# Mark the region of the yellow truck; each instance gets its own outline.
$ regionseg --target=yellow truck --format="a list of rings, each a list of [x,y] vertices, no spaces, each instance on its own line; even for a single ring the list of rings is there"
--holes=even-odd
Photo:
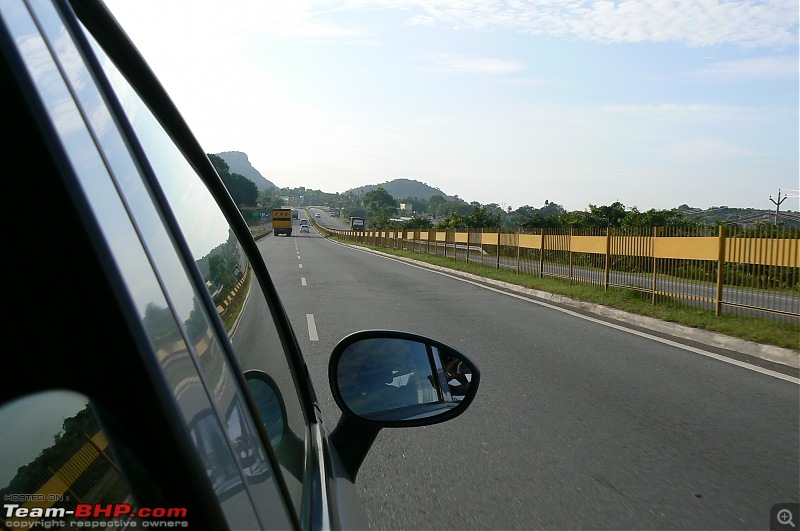
[[[292,208],[276,208],[272,210],[272,218],[273,234],[276,236],[283,234],[291,237],[292,231]]]

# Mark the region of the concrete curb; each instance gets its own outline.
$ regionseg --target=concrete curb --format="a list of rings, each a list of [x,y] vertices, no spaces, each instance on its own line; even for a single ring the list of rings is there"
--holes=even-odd
[[[557,304],[596,314],[603,317],[648,329],[652,331],[674,336],[713,347],[724,349],[794,368],[800,370],[800,351],[786,348],[753,342],[715,332],[694,328],[649,317],[633,314],[598,304],[576,300],[565,296],[515,285],[415,260],[361,247],[354,246],[363,250],[430,269],[533,297]]]

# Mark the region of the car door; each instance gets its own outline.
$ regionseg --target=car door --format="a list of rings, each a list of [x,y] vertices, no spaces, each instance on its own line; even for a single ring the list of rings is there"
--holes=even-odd
[[[133,137],[131,143],[152,189],[159,200],[165,218],[170,219],[189,269],[194,265],[194,279],[213,309],[214,318],[229,341],[228,348],[238,375],[259,372],[271,381],[271,408],[252,414],[267,428],[269,441],[263,441],[275,454],[280,469],[275,471],[295,522],[305,528],[327,528],[333,525],[364,526],[363,513],[352,482],[337,464],[338,460],[325,441],[326,433],[320,419],[313,388],[293,332],[260,254],[243,221],[207,157],[144,64],[140,62],[134,48],[115,42],[111,50],[120,57],[116,62],[87,29],[84,33],[107,80],[112,102],[126,119]],[[82,18],[91,22],[98,13],[106,13],[98,2],[95,11]],[[275,510],[263,503],[255,509],[265,512],[264,519]],[[128,73],[116,65],[141,64]],[[111,21],[105,20],[102,37],[108,38]],[[247,436],[236,442],[247,447]],[[86,11],[88,3],[75,3]]]
[[[201,464],[228,526],[236,528],[330,527],[329,492],[323,468],[328,461],[313,403],[314,397],[290,327],[252,242],[240,236],[235,210],[224,211],[217,201],[231,203],[202,152],[186,133],[164,125],[165,119],[147,103],[167,98],[155,84],[135,89],[76,18],[66,3],[8,1],[1,6],[4,22],[41,104],[42,119],[50,121],[57,145],[76,181],[76,192],[85,203],[88,226],[97,231],[119,282],[120,297],[135,306],[135,319],[145,329],[152,371],[169,392],[179,422],[175,429],[185,429],[195,452],[192,464]],[[276,418],[263,419],[256,411],[244,377],[245,370],[257,370],[271,377]],[[112,26],[101,26],[106,38],[117,30]],[[280,443],[284,450],[276,453],[272,443]],[[199,478],[186,476],[183,481],[196,482]]]
[[[6,292],[16,304],[12,317],[3,322],[4,337],[20,336],[20,349],[6,358],[7,383],[0,392],[4,498],[3,525],[10,527],[73,525],[124,516],[123,526],[134,516],[168,518],[170,527],[192,525],[199,528],[252,528],[263,521],[251,502],[257,492],[275,511],[270,520],[277,528],[293,525],[277,480],[262,473],[258,487],[249,482],[232,439],[233,433],[256,433],[259,425],[248,415],[239,381],[213,388],[200,358],[213,359],[220,374],[235,374],[197,293],[191,286],[191,272],[181,263],[179,247],[131,155],[130,141],[87,59],[87,51],[69,26],[70,16],[64,5],[11,0],[0,3],[0,42],[2,49],[3,111],[15,128],[2,150],[13,175],[34,175],[9,188],[9,197],[22,204],[34,199],[47,215],[13,217],[3,212],[3,226],[28,219],[2,238],[3,263],[12,263],[14,254],[24,256],[31,283],[6,282]],[[258,470],[269,470],[268,452],[263,446],[254,453]],[[191,321],[181,321],[183,304],[200,309]],[[24,166],[16,161],[27,154]]]

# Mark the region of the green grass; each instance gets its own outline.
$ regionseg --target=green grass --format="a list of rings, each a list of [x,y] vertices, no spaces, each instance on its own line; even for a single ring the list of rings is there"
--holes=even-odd
[[[252,229],[251,227],[250,232],[254,240],[255,239],[256,240],[271,233],[273,231],[270,229],[261,229],[263,228],[256,229]]]
[[[800,350],[800,330],[795,326],[774,321],[726,314],[717,317],[712,311],[683,305],[677,302],[663,301],[653,305],[649,295],[636,290],[611,288],[607,290],[600,286],[572,283],[564,280],[519,273],[515,271],[493,268],[474,263],[456,262],[450,258],[351,242],[346,242],[382,252],[480,276],[485,278],[565,296],[576,300],[594,303],[636,314],[651,317],[665,321],[724,334],[759,343]]]

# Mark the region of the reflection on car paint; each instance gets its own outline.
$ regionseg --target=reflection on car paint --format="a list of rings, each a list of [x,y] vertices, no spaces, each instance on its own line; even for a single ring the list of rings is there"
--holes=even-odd
[[[109,215],[102,225],[103,231],[118,230],[118,234],[108,238],[121,273],[128,278],[126,285],[142,289],[142,285],[149,285],[147,300],[141,300],[142,321],[160,361],[165,362],[165,372],[171,373],[174,391],[187,423],[196,415],[214,411],[202,386],[181,332],[152,272],[148,258],[142,256],[140,235],[151,246],[150,254],[163,264],[161,270],[169,273],[162,278],[170,287],[172,296],[179,303],[173,308],[179,311],[182,303],[188,319],[192,307],[203,307],[196,303],[193,292],[164,228],[157,222],[160,218],[129,157],[119,138],[120,132],[102,120],[90,124],[105,154],[106,166],[84,128],[61,128],[61,132],[67,132],[62,141],[90,200],[100,218]],[[85,116],[102,116],[107,110],[92,77],[81,62],[69,65],[70,82],[81,87],[74,92],[87,107],[76,113]],[[43,96],[45,102],[58,101],[60,108],[54,110],[54,121],[74,105],[63,82],[59,81],[58,71],[67,71],[66,67],[58,68],[45,53],[37,53],[28,64],[38,71],[41,66],[53,74],[53,81],[38,89],[53,91],[57,97]],[[222,357],[209,355],[204,360],[217,370],[212,377],[218,375],[216,391],[229,396],[228,405],[236,391],[230,378],[224,378],[229,369],[220,361]],[[251,509],[225,510],[230,522],[250,527],[259,521]],[[58,16],[49,4],[38,3],[38,17],[43,28],[58,27]],[[124,176],[116,184],[126,191],[127,204],[114,207],[112,198],[119,198],[113,185],[109,187],[110,175],[104,171],[107,166],[116,171],[114,177]],[[126,211],[153,224],[139,226],[139,237],[133,232]],[[217,353],[212,334],[206,334],[207,343],[197,342],[205,352]],[[57,45],[63,47],[73,45],[64,32],[56,30]],[[264,482],[272,488],[263,494],[280,501],[276,485]],[[233,464],[241,483],[241,464]],[[229,449],[225,460],[236,459]],[[138,259],[142,265],[132,268]],[[163,267],[165,261],[172,267]],[[36,34],[28,23],[31,33]]]
[[[189,247],[206,288],[211,296],[242,369],[253,366],[270,371],[283,386],[289,412],[289,425],[302,440],[306,438],[306,420],[301,409],[296,386],[283,351],[270,352],[269,347],[281,344],[263,292],[253,278],[252,269],[240,243],[213,197],[185,158],[171,141],[168,134],[113,64],[94,46],[100,55],[103,68],[107,72],[133,126],[140,135],[143,149]],[[168,266],[159,267],[167,285],[176,285],[173,300],[189,337],[201,339],[192,343],[207,386],[213,389],[219,411],[227,411],[233,401],[240,399],[229,364],[213,334],[205,306],[190,289],[185,289],[179,285],[186,282],[187,275],[183,273],[169,280],[170,272],[181,269],[179,265]],[[286,482],[298,513],[301,507],[303,492],[302,482],[288,477]],[[277,486],[268,481],[271,492],[256,495],[267,500],[278,500]],[[261,503],[262,519],[266,521],[269,513],[284,510]],[[229,435],[231,445],[236,446],[236,437]]]

